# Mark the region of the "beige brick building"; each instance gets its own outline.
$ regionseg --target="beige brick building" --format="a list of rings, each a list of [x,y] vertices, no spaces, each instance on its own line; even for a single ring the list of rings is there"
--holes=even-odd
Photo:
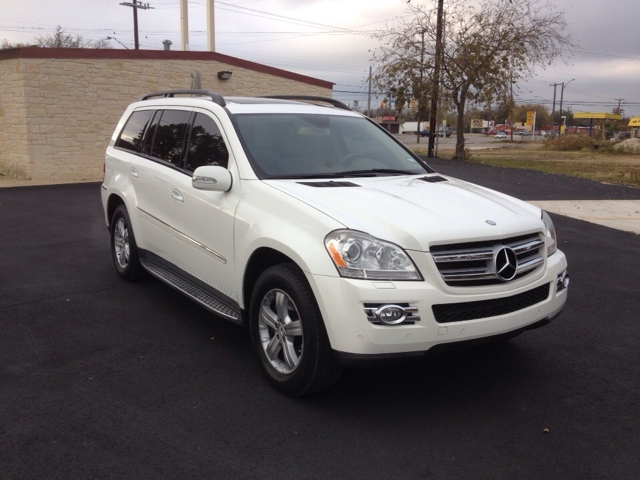
[[[102,179],[104,151],[125,107],[145,93],[161,90],[192,88],[193,73],[199,71],[202,88],[216,91],[224,95],[256,95],[301,94],[331,97],[333,83],[212,52],[70,49],[32,48],[0,50],[0,175],[40,181],[85,181]],[[232,71],[232,77],[227,80],[218,80],[219,71]]]

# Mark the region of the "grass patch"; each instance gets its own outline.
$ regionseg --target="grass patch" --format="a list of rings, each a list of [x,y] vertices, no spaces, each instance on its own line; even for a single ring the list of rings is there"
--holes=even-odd
[[[599,149],[595,151],[586,150],[574,151],[550,151],[543,147],[521,149],[509,148],[490,150],[472,150],[469,161],[473,163],[481,163],[499,167],[523,169],[590,179],[603,182],[630,185],[640,187],[640,154],[623,154],[610,152],[604,149]],[[446,158],[445,151],[441,151],[439,156]]]
[[[567,135],[563,136],[559,136],[555,138],[544,141],[542,149],[558,151],[578,151],[590,148],[597,144],[591,137],[576,135]]]

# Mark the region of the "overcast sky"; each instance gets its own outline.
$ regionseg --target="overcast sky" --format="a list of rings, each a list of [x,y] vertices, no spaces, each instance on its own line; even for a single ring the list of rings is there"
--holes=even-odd
[[[372,52],[378,44],[367,35],[372,31],[394,23],[399,16],[406,15],[404,0],[216,0],[216,48],[218,52],[274,66],[334,82],[334,98],[351,102],[357,98],[362,106],[367,103],[362,84],[367,76]],[[529,82],[519,82],[515,99],[551,105],[553,90],[549,83],[571,82],[564,91],[564,103],[575,111],[610,111],[620,97],[628,114],[640,116],[640,0],[554,0],[554,4],[566,12],[568,31],[578,50],[544,69],[540,69]],[[16,42],[27,42],[38,34],[50,32],[59,24],[70,33],[79,34],[90,40],[110,36],[133,48],[132,8],[119,5],[120,0],[0,0],[0,37]],[[161,49],[163,39],[171,39],[174,49],[180,49],[179,0],[148,0],[153,10],[139,11],[140,48]],[[189,0],[190,46],[192,50],[204,50],[206,45],[205,26],[205,0]],[[411,0],[420,4],[431,5],[434,0]],[[112,40],[113,48],[124,48]]]

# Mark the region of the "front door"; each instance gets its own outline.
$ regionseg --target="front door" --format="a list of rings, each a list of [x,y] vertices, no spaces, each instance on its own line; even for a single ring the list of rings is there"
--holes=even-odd
[[[211,113],[196,110],[188,142],[182,171],[176,171],[172,178],[172,208],[170,214],[171,224],[177,233],[174,248],[180,248],[171,255],[179,260],[176,265],[234,301],[238,301],[235,289],[234,250],[234,223],[235,213],[240,197],[240,183],[238,171],[232,154],[227,148],[228,143],[225,138],[219,123]],[[229,192],[218,192],[195,190],[191,184],[193,170],[203,165],[218,165],[229,169],[233,178],[233,184]]]

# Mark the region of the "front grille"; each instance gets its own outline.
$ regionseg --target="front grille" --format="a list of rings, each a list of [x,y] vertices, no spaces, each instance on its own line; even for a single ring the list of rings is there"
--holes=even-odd
[[[551,283],[549,283],[523,293],[514,296],[489,300],[460,303],[433,305],[432,308],[435,319],[438,323],[450,323],[492,317],[512,313],[526,308],[546,300],[549,296]]]
[[[496,253],[505,246],[512,249],[516,255],[518,266],[513,280],[520,278],[532,272],[544,264],[544,238],[540,232],[498,240],[442,245],[431,247],[431,254],[442,277],[446,284],[452,286],[471,286],[490,285],[504,283],[503,279],[497,275],[495,263]]]

